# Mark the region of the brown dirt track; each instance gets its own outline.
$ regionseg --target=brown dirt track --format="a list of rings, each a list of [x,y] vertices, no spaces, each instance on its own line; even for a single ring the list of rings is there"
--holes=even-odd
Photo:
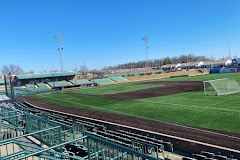
[[[157,87],[138,90],[126,92],[118,93],[114,94],[98,95],[101,97],[111,98],[118,99],[130,100],[131,99],[140,99],[145,98],[162,96],[180,93],[192,91],[196,90],[203,89],[203,82],[199,81],[155,81],[151,82],[148,82],[136,83],[140,85],[145,84],[163,84],[164,86]]]
[[[152,120],[139,118],[135,117],[108,113],[89,110],[84,109],[74,108],[64,106],[48,102],[28,96],[29,97],[24,97],[26,101],[38,107],[48,109],[59,111],[64,113],[68,113],[76,115],[88,117],[92,118],[106,121],[120,124],[152,131],[180,137],[198,141],[229,148],[240,150],[240,134],[231,133],[219,131],[202,129],[198,130],[200,128],[188,128],[184,126],[173,124]],[[227,135],[227,136],[210,133],[207,131],[211,131],[217,133],[221,133]],[[233,136],[235,137],[228,137]]]

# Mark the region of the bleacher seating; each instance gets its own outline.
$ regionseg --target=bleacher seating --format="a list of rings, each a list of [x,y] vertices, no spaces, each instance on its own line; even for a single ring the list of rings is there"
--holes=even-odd
[[[26,84],[25,87],[26,85],[26,89],[30,90],[34,90],[35,89],[35,85],[33,84]]]
[[[93,80],[95,83],[100,84],[110,83],[115,82],[108,78],[104,78],[102,79],[97,79]]]
[[[61,87],[72,86],[66,81],[56,81],[54,82],[48,82],[48,84],[52,87]]]
[[[40,90],[51,90],[43,83],[37,83],[37,86],[40,87],[36,89]]]
[[[140,152],[150,154],[139,148],[138,144],[149,145],[158,147],[158,153],[163,155],[165,160],[179,160],[180,158],[183,160],[234,160],[234,159],[221,155],[218,151],[217,155],[211,152],[201,151],[201,153],[193,154],[192,158],[188,155],[184,155],[190,157],[182,157],[182,155],[178,156],[177,159],[172,159],[171,156],[175,157],[174,154],[178,152],[173,152],[173,147],[172,143],[164,141],[161,139],[157,139],[154,135],[150,135],[145,133],[140,133],[129,129],[127,130],[123,129],[109,128],[100,123],[95,123],[94,121],[90,121],[85,119],[77,118],[72,118],[67,115],[50,112],[44,112],[44,116],[45,115],[52,121],[65,126],[70,126],[74,125],[79,126],[84,126],[82,129],[84,130],[86,134],[91,134],[112,142],[120,144],[130,148],[136,148]],[[74,144],[64,146],[67,151],[71,151],[73,155],[86,155],[86,148],[80,144]],[[18,109],[24,109],[31,113],[36,115],[40,117],[43,115],[43,111],[39,110],[40,109],[32,108],[27,106],[21,102],[15,102],[14,106]],[[135,141],[137,145],[134,145]]]
[[[121,76],[112,76],[114,77],[110,77],[108,78],[114,81],[119,82],[129,81],[127,79]]]
[[[94,83],[86,79],[83,79],[79,80],[71,80],[69,81],[76,85],[85,85]]]
[[[203,151],[202,150],[200,154],[193,154],[193,157],[198,160],[228,160],[228,157],[227,156],[219,155],[215,155],[214,153]],[[183,160],[188,160],[185,158],[183,158]]]

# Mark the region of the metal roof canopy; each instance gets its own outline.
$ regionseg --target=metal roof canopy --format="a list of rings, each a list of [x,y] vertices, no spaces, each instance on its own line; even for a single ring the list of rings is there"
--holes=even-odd
[[[71,76],[77,75],[80,73],[76,72],[54,72],[56,73],[51,73],[35,74],[28,74],[16,75],[16,78],[19,79],[29,79],[44,78],[56,77]]]
[[[0,102],[5,101],[7,101],[11,99],[5,95],[0,95]]]

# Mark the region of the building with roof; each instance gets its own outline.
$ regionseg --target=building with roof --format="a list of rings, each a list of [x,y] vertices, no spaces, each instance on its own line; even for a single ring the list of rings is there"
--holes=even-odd
[[[179,63],[177,64],[167,64],[162,66],[161,68],[164,69],[172,69],[180,67],[182,65]]]
[[[231,66],[232,64],[232,60],[230,59],[221,59],[223,60],[219,60],[207,61],[203,62],[203,64],[199,67],[204,68],[218,68],[222,67]]]
[[[16,86],[22,86],[26,84],[41,83],[49,82],[62,81],[69,81],[74,79],[80,73],[76,72],[56,72],[52,73],[46,73],[30,74],[26,74],[16,75],[14,79]]]
[[[230,59],[225,59],[221,60],[205,61],[189,62],[185,63],[171,64],[164,65],[160,68],[167,70],[168,69],[176,69],[178,68],[185,69],[196,68],[194,69],[203,68],[215,68],[231,66],[232,64],[232,60]]]

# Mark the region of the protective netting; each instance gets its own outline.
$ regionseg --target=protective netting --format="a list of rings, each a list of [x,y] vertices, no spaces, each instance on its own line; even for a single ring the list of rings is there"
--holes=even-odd
[[[223,79],[218,79],[214,80],[204,81],[204,89],[205,95],[222,95],[229,94],[233,93],[240,92],[240,88],[239,84],[233,79],[225,78]]]

